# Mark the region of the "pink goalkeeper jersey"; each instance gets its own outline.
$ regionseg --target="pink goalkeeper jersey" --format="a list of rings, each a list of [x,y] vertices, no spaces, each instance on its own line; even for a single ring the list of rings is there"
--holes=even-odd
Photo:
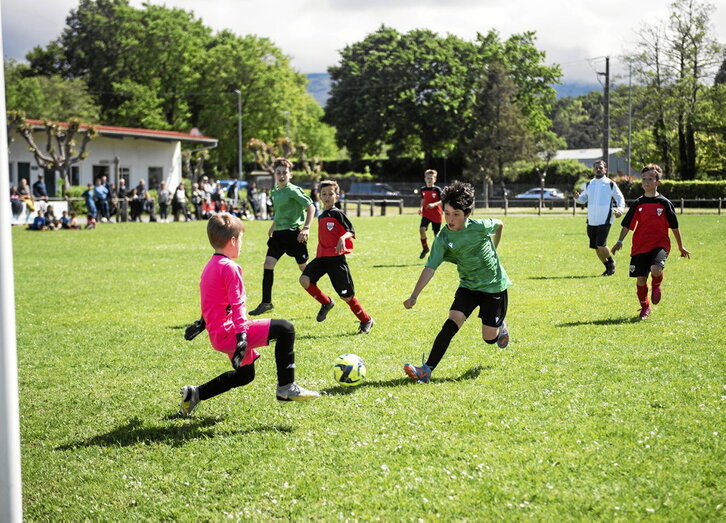
[[[200,282],[201,306],[211,344],[215,349],[227,353],[231,358],[236,346],[236,333],[247,332],[249,349],[243,361],[243,366],[252,362],[260,355],[253,348],[267,344],[266,334],[269,330],[269,319],[263,322],[251,321],[247,320],[246,303],[246,295],[244,287],[242,270],[240,266],[229,258],[223,255],[215,253],[202,271]],[[264,323],[266,328],[258,329],[256,323]]]

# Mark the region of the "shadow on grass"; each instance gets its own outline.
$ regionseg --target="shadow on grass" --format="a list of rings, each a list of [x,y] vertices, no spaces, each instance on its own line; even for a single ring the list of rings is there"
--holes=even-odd
[[[562,323],[557,326],[559,327],[574,327],[586,325],[617,325],[622,324],[635,323],[640,321],[638,317],[633,316],[633,317],[618,318],[614,318],[595,320],[589,320],[585,321],[573,322]]]
[[[408,267],[412,267],[416,266],[421,267],[423,262],[419,261],[418,263],[398,264],[384,264],[374,265],[371,267],[376,268],[391,268]]]
[[[320,339],[341,338],[346,337],[353,337],[358,335],[357,331],[352,331],[350,332],[341,332],[334,334],[307,335],[296,336],[296,340],[302,340],[307,339],[311,340]]]
[[[140,444],[157,443],[164,443],[174,447],[180,446],[191,440],[201,438],[213,438],[219,435],[213,428],[221,419],[214,417],[196,417],[181,425],[143,426],[141,419],[134,417],[127,423],[108,432],[77,442],[59,446],[55,450],[72,450],[76,448],[96,446],[102,447],[117,446],[126,447]],[[285,425],[265,425],[232,432],[236,435],[242,435],[267,432],[292,433],[293,427]],[[179,414],[165,416],[163,420],[171,420],[182,419]]]
[[[407,377],[403,377],[382,381],[364,381],[361,385],[354,387],[350,387],[338,386],[322,390],[320,393],[328,396],[335,396],[348,395],[353,393],[357,390],[364,387],[376,387],[378,388],[416,385],[418,383]],[[492,366],[475,366],[457,377],[441,378],[433,378],[434,383],[457,382],[475,379],[485,370],[489,370],[493,368]]]

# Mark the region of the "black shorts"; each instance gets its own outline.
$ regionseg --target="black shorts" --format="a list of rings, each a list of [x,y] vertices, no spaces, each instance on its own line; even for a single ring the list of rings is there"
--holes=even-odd
[[[501,326],[506,316],[508,305],[508,295],[507,290],[497,293],[490,293],[472,290],[463,287],[459,287],[456,292],[455,297],[450,309],[462,312],[468,318],[469,316],[477,306],[480,308],[478,317],[482,320],[482,324],[487,326],[496,327]]]
[[[267,241],[268,248],[266,256],[275,258],[277,261],[284,254],[295,258],[297,264],[305,264],[308,260],[307,243],[300,243],[297,239],[300,229],[296,228],[286,230],[274,231],[272,236]]]
[[[427,229],[429,224],[431,224],[433,233],[437,235],[441,227],[441,222],[435,222],[425,217],[422,217],[421,220],[420,224],[420,228],[422,228]]]
[[[668,255],[667,251],[663,248],[658,247],[646,253],[642,253],[631,257],[630,266],[630,277],[647,277],[651,272],[651,266],[655,265],[660,266],[663,270]]]
[[[601,247],[606,246],[608,236],[611,225],[609,223],[604,225],[593,226],[591,225],[587,225],[587,232],[589,239],[589,247],[592,249],[596,249],[597,247]]]
[[[319,257],[310,262],[303,272],[303,276],[307,276],[310,280],[312,284],[316,284],[323,275],[328,274],[333,287],[339,296],[343,298],[352,298],[355,294],[353,280],[344,254],[339,256]]]

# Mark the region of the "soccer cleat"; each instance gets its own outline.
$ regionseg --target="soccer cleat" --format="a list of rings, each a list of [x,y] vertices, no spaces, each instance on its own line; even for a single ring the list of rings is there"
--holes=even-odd
[[[424,248],[421,252],[419,256],[420,259],[423,259],[429,251],[429,248]]]
[[[329,311],[335,306],[334,300],[330,297],[330,302],[326,304],[321,305],[320,309],[317,315],[316,319],[319,323],[325,320]]]
[[[291,383],[286,385],[277,387],[276,394],[277,401],[306,401],[315,399],[319,397],[319,393],[317,392],[308,390],[301,387],[295,383]]]
[[[429,383],[431,376],[432,368],[425,364],[423,361],[421,367],[416,367],[413,365],[408,363],[404,365],[404,371],[411,379],[415,380],[420,383]],[[424,355],[422,359],[426,356]]]
[[[259,315],[270,310],[274,308],[273,304],[271,303],[265,302],[261,302],[255,309],[249,312],[249,316],[254,316]]]
[[[372,317],[367,321],[362,321],[360,322],[360,326],[358,332],[358,334],[369,334],[375,322]]]
[[[188,385],[183,387],[180,392],[182,399],[179,411],[179,414],[184,417],[189,417],[200,403],[198,387]]]
[[[648,318],[651,312],[651,308],[650,305],[645,305],[647,306],[642,307],[640,311],[639,318],[640,320],[644,320]]]
[[[508,330],[506,326],[506,319],[502,323],[498,337],[496,342],[498,347],[502,349],[506,348],[508,346],[510,338]]]
[[[651,300],[653,304],[658,304],[661,300],[662,294],[661,287],[659,284],[658,286],[654,286],[652,287],[651,296]]]

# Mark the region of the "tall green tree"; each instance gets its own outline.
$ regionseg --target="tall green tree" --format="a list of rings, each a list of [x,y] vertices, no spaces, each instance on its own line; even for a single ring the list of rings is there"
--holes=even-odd
[[[517,101],[523,99],[517,96],[517,87],[504,66],[496,62],[489,65],[486,77],[480,79],[475,91],[476,97],[472,112],[472,124],[468,130],[468,137],[464,144],[464,152],[469,163],[469,168],[473,175],[488,177],[498,181],[503,181],[505,177],[505,168],[517,160],[529,159],[533,157],[535,150],[534,133],[529,129],[524,111]]]
[[[17,111],[32,119],[48,119],[56,121],[67,121],[72,118],[77,118],[90,123],[98,122],[100,109],[88,91],[86,83],[82,79],[66,80],[56,74],[49,76],[27,76],[28,67],[10,60],[5,60],[5,86],[6,106],[9,111]]]

